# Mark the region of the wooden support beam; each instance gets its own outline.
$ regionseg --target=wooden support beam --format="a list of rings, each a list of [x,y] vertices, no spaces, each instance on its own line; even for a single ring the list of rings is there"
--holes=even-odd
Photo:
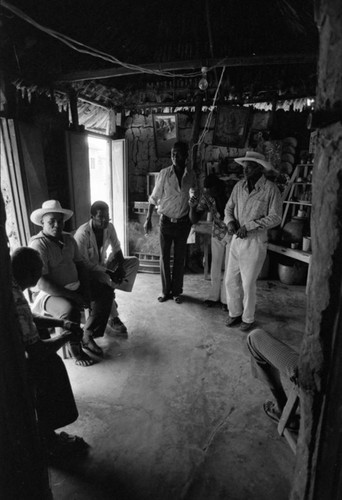
[[[267,55],[263,56],[241,57],[234,57],[219,59],[208,59],[172,62],[166,63],[155,63],[139,65],[139,69],[132,69],[121,66],[98,70],[92,70],[82,71],[61,75],[56,79],[56,83],[65,82],[71,82],[121,77],[135,74],[144,73],[144,69],[156,71],[178,71],[182,70],[189,71],[200,70],[201,67],[205,66],[209,68],[218,67],[248,67],[253,66],[276,65],[304,64],[315,63],[317,59],[317,54],[308,54]]]

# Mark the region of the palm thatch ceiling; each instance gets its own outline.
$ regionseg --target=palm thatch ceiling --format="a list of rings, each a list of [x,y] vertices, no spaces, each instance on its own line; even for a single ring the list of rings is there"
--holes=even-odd
[[[314,21],[313,0],[170,0],[3,0],[1,4],[0,21],[3,27],[0,42],[2,64],[14,80],[62,90],[73,85],[78,92],[107,106],[136,96],[138,91],[153,91],[156,87],[166,89],[183,88],[184,94],[198,88],[199,75],[202,66],[213,68],[208,74],[209,90],[217,85],[222,66],[227,66],[223,83],[226,93],[234,91],[258,94],[270,89],[291,92],[295,95],[311,93],[315,86],[317,43],[317,31]],[[169,69],[169,75],[126,70],[119,62],[157,69]],[[93,49],[112,57],[108,60],[94,55]]]

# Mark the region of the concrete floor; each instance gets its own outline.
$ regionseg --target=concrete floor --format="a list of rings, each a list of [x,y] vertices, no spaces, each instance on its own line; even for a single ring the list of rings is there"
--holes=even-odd
[[[246,335],[236,328],[227,328],[224,324],[226,314],[218,308],[209,309],[201,305],[209,289],[209,282],[204,280],[202,274],[185,275],[184,304],[178,305],[171,301],[161,304],[156,301],[160,291],[160,276],[151,274],[138,274],[134,290],[131,294],[117,292],[120,316],[129,329],[128,340],[107,335],[98,342],[105,350],[104,361],[89,368],[76,367],[72,359],[65,360],[79,409],[80,419],[64,429],[82,436],[91,446],[86,457],[70,459],[50,468],[50,482],[55,500],[220,500],[266,500],[271,499],[284,500],[288,498],[294,464],[294,456],[285,440],[278,436],[275,425],[264,415],[262,404],[270,395],[265,387],[251,376],[248,352],[245,343]],[[305,287],[286,286],[276,281],[258,281],[257,323],[295,347],[301,342],[305,320]]]

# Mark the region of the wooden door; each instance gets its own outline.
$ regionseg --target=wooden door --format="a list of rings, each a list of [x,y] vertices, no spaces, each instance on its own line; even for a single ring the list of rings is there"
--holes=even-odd
[[[90,217],[90,205],[91,207],[90,190],[89,159],[87,134],[79,132],[66,131],[66,143],[68,168],[70,199],[70,207],[74,214],[71,220],[71,229],[74,230],[87,221]]]
[[[120,241],[122,250],[126,256],[128,253],[128,186],[127,176],[126,153],[126,146],[124,138],[119,140],[111,140],[111,160],[112,182],[112,205],[113,223]]]

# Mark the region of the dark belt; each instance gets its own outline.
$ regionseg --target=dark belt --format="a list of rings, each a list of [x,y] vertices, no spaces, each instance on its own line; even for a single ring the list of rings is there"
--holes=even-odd
[[[161,220],[164,222],[175,223],[179,223],[183,222],[190,221],[189,216],[187,215],[183,217],[179,218],[170,218],[166,216],[163,214],[161,214]]]

